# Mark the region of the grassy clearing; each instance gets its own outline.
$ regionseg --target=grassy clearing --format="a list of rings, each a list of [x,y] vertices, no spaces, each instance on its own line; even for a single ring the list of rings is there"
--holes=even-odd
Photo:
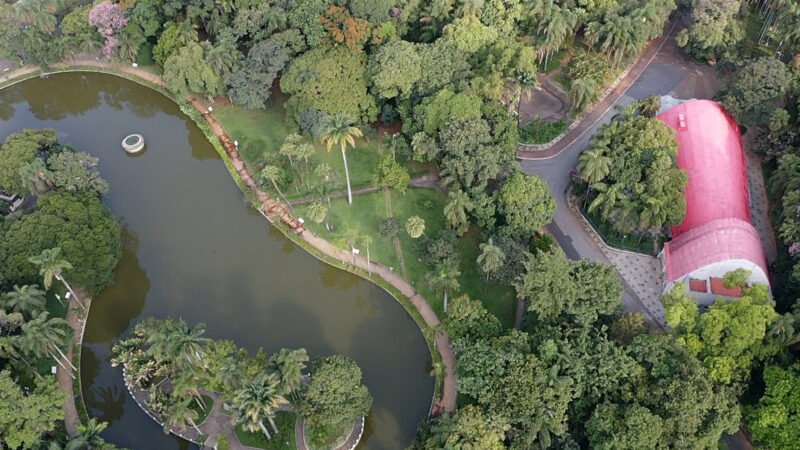
[[[366,247],[360,242],[363,235],[371,238],[370,258],[401,273],[400,262],[391,239],[386,238],[379,233],[380,224],[388,217],[385,191],[355,196],[353,205],[349,206],[345,199],[333,199],[327,221],[333,228],[331,233],[327,231],[324,224],[317,224],[307,220],[306,224],[312,231],[342,248],[349,249],[349,242],[355,242],[362,255],[366,255]],[[425,232],[426,236],[435,236],[444,227],[442,210],[446,202],[446,194],[431,189],[409,188],[406,195],[390,190],[392,212],[399,225],[398,237],[404,260],[408,280],[427,300],[439,317],[443,317],[443,298],[430,291],[423,279],[429,269],[423,262],[415,241],[405,232],[405,222],[410,216],[417,215],[424,219],[426,224]],[[451,297],[464,292],[473,298],[482,299],[487,308],[498,317],[505,326],[510,327],[513,323],[515,299],[512,287],[491,284],[486,286],[475,262],[479,253],[480,235],[478,229],[474,228],[461,238],[459,249],[461,253],[461,275],[459,279],[462,288],[460,292],[451,293]],[[308,206],[299,206],[296,212],[302,217],[307,217]]]
[[[237,426],[234,431],[236,436],[242,444],[251,447],[269,450],[285,450],[296,449],[295,435],[294,431],[295,423],[295,415],[284,411],[278,411],[274,418],[275,423],[279,431],[277,435],[273,435],[269,441],[263,433],[252,433],[244,430]],[[265,423],[269,431],[272,432],[270,425]]]
[[[308,173],[304,162],[295,161],[295,170],[285,157],[279,155],[279,150],[286,137],[294,131],[287,121],[283,108],[277,107],[255,110],[247,110],[234,106],[218,106],[215,110],[215,115],[232,139],[239,141],[240,153],[245,163],[253,174],[257,174],[266,164],[277,165],[284,168],[286,176],[281,187],[287,198],[301,198],[309,196],[313,191],[313,187],[324,181],[314,174],[314,168],[323,163],[327,164],[335,171],[334,190],[341,191],[346,190],[344,166],[340,150],[336,148],[328,152],[322,143],[314,143],[316,151],[308,162]],[[356,189],[374,185],[375,168],[385,151],[380,139],[358,139],[356,147],[346,150],[351,180],[351,188]],[[303,178],[307,176],[309,180],[305,183]],[[270,185],[264,188],[272,189]]]
[[[207,418],[212,408],[214,403],[212,398],[203,394],[202,398],[202,402],[205,406],[205,410],[195,401],[191,402],[190,408],[198,414],[198,416],[195,422],[198,425],[202,424]]]

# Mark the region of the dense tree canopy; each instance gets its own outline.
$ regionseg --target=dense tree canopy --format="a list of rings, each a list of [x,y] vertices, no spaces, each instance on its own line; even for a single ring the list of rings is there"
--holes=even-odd
[[[64,418],[63,404],[67,394],[61,390],[53,378],[37,378],[33,392],[25,392],[17,385],[9,372],[4,369],[0,374],[0,392],[4,398],[0,405],[0,443],[3,443],[5,448],[36,448],[42,441],[42,434],[55,431],[58,421]]]
[[[42,250],[58,247],[62,249],[62,256],[72,264],[73,268],[65,275],[73,284],[85,289],[91,295],[95,294],[112,281],[114,268],[121,254],[121,233],[120,226],[97,196],[91,194],[54,192],[39,198],[37,208],[29,213],[15,216],[0,225],[0,263],[7,283],[33,283],[39,278],[39,269],[29,261],[30,257],[40,254]]]
[[[26,129],[8,136],[5,143],[0,146],[0,190],[4,191],[9,194],[17,194],[24,195],[29,192],[27,182],[20,176],[19,171],[21,166],[34,160],[40,151],[51,146],[56,143],[55,130],[49,129],[38,130],[34,129]]]
[[[678,340],[693,354],[704,362],[713,380],[723,383],[746,380],[749,376],[749,372],[754,361],[768,356],[771,350],[766,347],[765,338],[770,327],[777,317],[768,289],[763,285],[756,285],[745,290],[744,295],[734,301],[719,300],[704,313],[699,314],[697,302],[687,293],[684,284],[677,284],[661,299],[666,308],[665,319],[678,336]]]
[[[764,393],[757,405],[746,410],[748,430],[756,442],[768,448],[797,449],[799,444],[797,438],[800,434],[800,367],[796,363],[794,367],[784,368],[774,365],[767,366],[764,370],[763,377],[766,388]]]
[[[292,96],[286,105],[295,117],[311,109],[318,110],[328,114],[344,113],[364,124],[376,119],[378,110],[374,98],[368,93],[366,62],[366,54],[352,51],[342,47],[318,47],[310,50],[292,62],[281,79],[281,89]]]
[[[607,175],[589,187],[595,194],[588,208],[590,212],[596,211],[618,231],[628,233],[633,231],[658,233],[664,225],[681,223],[685,215],[686,201],[683,193],[687,180],[686,174],[678,168],[675,159],[678,149],[673,130],[659,120],[638,116],[624,116],[614,120],[593,137],[591,151],[596,153],[598,157],[607,157],[610,162]],[[588,179],[593,177],[587,172],[588,166],[583,166],[582,178]]]
[[[371,407],[372,398],[366,387],[361,384],[361,370],[352,360],[343,356],[335,355],[315,360],[312,365],[313,378],[304,389],[301,401],[298,405],[298,413],[313,426],[341,427],[354,423],[356,419],[367,414]]]

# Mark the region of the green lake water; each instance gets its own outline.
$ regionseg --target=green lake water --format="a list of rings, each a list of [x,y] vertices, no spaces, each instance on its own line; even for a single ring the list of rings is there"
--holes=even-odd
[[[430,405],[434,381],[428,374],[431,360],[422,334],[400,304],[378,286],[320,262],[289,241],[248,206],[214,150],[197,127],[167,98],[135,83],[106,74],[68,73],[25,81],[0,91],[0,139],[23,128],[55,127],[60,140],[99,157],[101,174],[112,187],[104,201],[124,226],[124,252],[115,273],[115,283],[94,299],[88,320],[81,361],[83,393],[90,414],[111,424],[103,436],[113,443],[133,449],[165,449],[192,448],[190,444],[162,432],[161,428],[139,409],[124,389],[120,369],[109,366],[111,344],[129,333],[136,322],[146,317],[179,317],[191,324],[205,322],[210,337],[230,339],[253,350],[262,345],[269,354],[281,348],[306,348],[312,357],[340,353],[357,360],[374,401],[360,449],[400,449],[408,445]],[[129,156],[121,149],[121,140],[130,133],[142,133],[148,146],[142,155]]]

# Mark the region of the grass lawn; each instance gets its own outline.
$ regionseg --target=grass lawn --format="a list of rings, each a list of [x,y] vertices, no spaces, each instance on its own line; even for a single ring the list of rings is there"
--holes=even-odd
[[[384,191],[355,196],[353,206],[348,206],[345,199],[332,200],[332,209],[327,220],[333,227],[333,232],[328,232],[323,224],[316,224],[307,220],[306,225],[315,233],[342,248],[349,249],[348,240],[354,240],[362,255],[366,255],[366,248],[358,242],[360,236],[369,236],[372,241],[370,245],[370,258],[401,273],[400,263],[392,241],[380,235],[379,226],[387,217],[386,195]],[[446,194],[431,189],[409,188],[405,195],[391,190],[391,200],[393,215],[397,219],[399,228],[398,234],[409,281],[427,300],[439,316],[443,318],[443,298],[432,293],[423,281],[425,274],[429,269],[422,261],[421,256],[415,248],[415,241],[405,232],[405,221],[415,214],[424,219],[426,224],[425,232],[426,236],[434,236],[444,227],[442,210],[446,202]],[[466,293],[472,298],[481,299],[487,308],[498,317],[505,326],[509,327],[513,324],[515,300],[513,289],[508,286],[493,285],[485,286],[483,276],[479,271],[475,262],[479,251],[480,238],[478,230],[474,228],[461,239],[459,247],[461,254],[461,276],[459,280],[463,290],[451,294],[451,298],[459,294]],[[300,206],[295,210],[302,217],[307,217],[307,206]]]
[[[284,139],[294,131],[287,121],[283,108],[279,106],[255,110],[247,110],[234,106],[217,106],[215,110],[215,115],[232,139],[239,141],[240,154],[250,170],[256,176],[265,164],[280,165],[289,175],[283,187],[284,194],[289,198],[298,198],[307,197],[311,193],[302,181],[300,173],[306,176],[304,163],[295,162],[296,172],[285,158],[278,153]],[[357,140],[356,147],[347,149],[347,157],[352,189],[372,186],[376,167],[384,152],[382,141],[377,138]],[[342,191],[346,190],[344,165],[339,148],[333,148],[329,153],[321,143],[314,143],[316,151],[308,163],[309,186],[313,187],[323,181],[314,175],[314,168],[323,163],[327,164],[336,172],[335,190]]]
[[[212,398],[203,394],[202,400],[205,405],[205,410],[200,406],[197,401],[192,401],[190,408],[198,413],[198,418],[194,421],[198,426],[204,422],[208,416],[212,408],[214,403]]]
[[[244,430],[237,426],[234,431],[236,436],[243,445],[268,450],[285,450],[296,449],[295,436],[294,430],[295,424],[295,415],[284,411],[278,411],[274,418],[275,423],[279,431],[277,435],[273,435],[271,440],[267,440],[265,435],[261,432],[253,433]],[[271,426],[265,422],[268,431],[272,432]]]

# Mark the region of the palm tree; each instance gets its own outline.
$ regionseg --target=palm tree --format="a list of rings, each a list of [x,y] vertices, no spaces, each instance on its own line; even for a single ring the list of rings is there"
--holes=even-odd
[[[175,398],[171,398],[172,401],[168,403],[166,414],[170,420],[168,422],[170,427],[186,428],[187,425],[192,427],[201,435],[203,434],[195,422],[195,420],[199,417],[199,413],[191,407],[192,400],[187,398],[187,399],[176,400]]]
[[[314,154],[316,150],[312,144],[306,142],[298,145],[295,150],[295,154],[298,159],[302,159],[304,163],[305,180],[306,188],[310,190],[309,175],[309,171],[308,164],[309,160]]]
[[[269,180],[274,188],[286,204],[291,208],[291,206],[279,187],[277,181],[283,174],[283,170],[279,167],[272,165],[267,165],[261,170],[260,174],[261,180]]]
[[[414,215],[409,218],[406,223],[406,230],[408,234],[412,239],[416,239],[420,237],[424,234],[425,226],[425,221],[421,217]]]
[[[646,197],[645,204],[640,214],[640,222],[639,224],[642,229],[646,229],[653,228],[658,229],[662,228],[667,219],[667,206],[663,198],[655,197]]]
[[[34,160],[28,163],[23,163],[19,168],[19,173],[23,181],[27,183],[31,192],[36,195],[41,194],[54,188],[53,175],[44,162],[40,158],[35,158]]]
[[[213,71],[221,78],[228,74],[240,59],[241,55],[232,39],[225,38],[219,40],[216,45],[212,45],[205,41],[203,43],[206,48],[206,61]]]
[[[582,178],[592,185],[603,180],[609,174],[611,166],[611,159],[604,154],[603,150],[599,148],[585,151],[580,154],[578,162],[578,169]]]
[[[493,239],[490,237],[487,243],[482,243],[479,245],[480,253],[477,259],[477,263],[486,276],[486,283],[488,284],[490,274],[494,273],[502,267],[505,261],[505,254],[501,248],[493,244]]]
[[[785,192],[792,191],[800,189],[800,156],[792,154],[785,154],[779,160],[777,168],[770,178],[770,190],[773,195],[779,196],[783,196]]]
[[[100,435],[108,425],[106,422],[100,422],[95,418],[90,418],[86,424],[82,423],[78,425],[78,435],[70,439],[63,450],[76,450],[99,449],[104,448],[107,444]]]
[[[460,4],[457,10],[457,15],[460,17],[479,17],[484,7],[484,0],[460,0]]]
[[[274,432],[279,433],[273,419],[274,412],[282,405],[289,402],[279,393],[279,380],[274,373],[263,373],[252,383],[246,385],[236,392],[232,401],[235,423],[242,426],[245,430],[252,432],[262,431],[268,439],[272,438],[263,423],[264,418],[268,419]]]
[[[321,202],[316,201],[310,205],[308,211],[309,218],[313,221],[318,224],[322,223],[327,218],[328,208]],[[326,222],[326,229],[329,228]]]
[[[611,164],[611,159],[605,155],[601,148],[594,149],[585,151],[580,154],[577,167],[581,177],[589,183],[584,200],[584,206],[589,197],[592,185],[596,184],[606,178],[610,172]]]
[[[271,6],[267,12],[265,17],[265,21],[267,26],[267,33],[271,34],[276,31],[285,29],[287,25],[287,17],[284,9],[278,6]]]
[[[297,171],[295,167],[294,162],[295,157],[299,157],[298,150],[299,145],[302,143],[302,136],[295,134],[289,134],[285,139],[279,150],[279,154],[287,158],[293,171]],[[298,188],[295,185],[295,189],[299,192]],[[301,176],[301,182],[302,180],[302,174]]]
[[[599,93],[599,87],[596,81],[589,77],[575,78],[570,84],[570,99],[577,110],[581,110],[596,100]]]
[[[65,320],[60,318],[49,318],[49,312],[42,312],[33,319],[21,326],[22,333],[18,342],[18,347],[24,354],[40,358],[44,356],[50,356],[65,369],[69,370],[64,364],[65,361],[72,370],[78,371],[60,349],[68,343],[70,332],[69,326]]]
[[[171,393],[173,398],[189,399],[193,400],[202,411],[207,411],[207,405],[199,386],[201,382],[197,372],[190,370],[179,371],[178,374],[170,378],[172,389]]]
[[[270,358],[267,365],[267,369],[278,375],[279,383],[279,392],[286,395],[295,395],[301,385],[303,376],[302,372],[310,358],[305,349],[291,350],[284,348]]]
[[[349,170],[346,157],[346,149],[348,145],[355,148],[355,138],[363,136],[363,133],[356,127],[352,126],[353,121],[347,114],[339,113],[331,116],[327,116],[323,125],[320,138],[326,145],[327,150],[330,151],[333,146],[339,144],[341,151],[345,170],[348,199],[348,203],[352,205],[352,194],[349,175]]]
[[[189,20],[184,20],[179,23],[176,26],[178,34],[178,39],[184,46],[189,44],[198,40],[197,34],[197,30],[198,26]]]
[[[54,248],[43,250],[40,254],[29,258],[30,262],[40,267],[40,273],[43,277],[44,287],[49,290],[52,285],[54,279],[60,281],[68,290],[71,295],[84,311],[87,311],[86,307],[67,282],[63,276],[63,271],[72,269],[73,267],[66,259],[61,258],[61,250],[59,246]]]
[[[772,324],[767,334],[769,341],[776,344],[781,348],[792,346],[800,342],[800,332],[796,329],[795,324],[796,320],[795,316],[790,313],[785,313],[777,318]]]
[[[203,336],[206,330],[205,324],[199,323],[192,327],[182,320],[178,320],[170,331],[168,337],[173,350],[172,355],[179,357],[184,357],[189,363],[202,361],[205,355],[204,346],[211,340]]]
[[[614,184],[610,186],[603,183],[596,183],[590,187],[599,193],[589,205],[588,212],[591,213],[599,207],[602,206],[601,216],[605,219],[609,217],[617,204],[623,198],[622,188],[620,184]]]
[[[431,290],[443,296],[444,304],[444,312],[447,313],[448,299],[449,292],[457,290],[461,287],[458,278],[461,274],[457,267],[457,265],[454,261],[448,260],[438,264],[434,271],[427,272],[425,275],[425,280]]]
[[[534,73],[526,71],[518,71],[514,81],[513,97],[509,103],[509,114],[511,114],[511,109],[512,105],[516,105],[517,126],[519,127],[520,123],[520,116],[521,102],[523,95],[530,99],[530,91],[538,86],[538,82]]]
[[[330,198],[332,193],[334,193],[334,190],[330,183],[324,182],[314,186],[313,190],[320,200],[325,200],[327,203],[327,209],[329,212],[332,208]]]
[[[55,29],[57,20],[54,14],[56,12],[57,4],[56,0],[19,0],[14,5],[14,10],[18,19],[23,22],[29,24],[45,33],[52,33]]]
[[[449,192],[448,197],[450,201],[446,204],[443,210],[444,215],[448,223],[456,232],[460,236],[464,234],[469,228],[468,212],[472,211],[473,207],[473,203],[467,194],[460,190]]]
[[[3,296],[3,300],[2,304],[5,309],[15,312],[21,313],[29,317],[35,316],[45,308],[46,301],[45,292],[40,290],[37,285],[25,285],[21,287],[14,285],[12,292],[7,293]]]
[[[552,54],[560,50],[567,38],[572,35],[574,30],[578,23],[578,15],[569,8],[554,5],[553,8],[548,9],[547,14],[539,23],[538,30],[539,34],[544,36],[543,42],[539,49],[539,60],[546,65],[549,58]]]

